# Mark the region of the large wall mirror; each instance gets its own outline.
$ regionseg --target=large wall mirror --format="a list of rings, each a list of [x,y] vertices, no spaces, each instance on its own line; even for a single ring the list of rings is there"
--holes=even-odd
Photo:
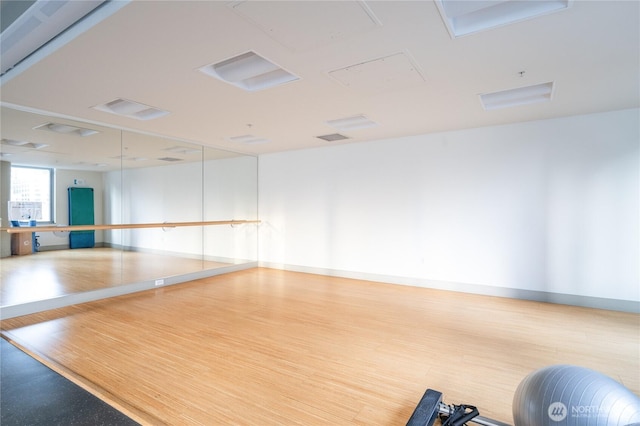
[[[0,214],[3,230],[0,234],[0,246],[2,258],[0,304],[4,318],[50,308],[167,285],[256,265],[257,257],[257,158],[172,139],[120,130],[3,106],[1,110]],[[50,199],[28,191],[20,177],[23,172],[28,176],[33,172],[50,179]],[[29,213],[19,217],[19,207],[29,206],[37,199],[41,208],[34,220]],[[92,222],[97,228],[89,231],[69,231],[68,227]],[[19,240],[32,243],[32,250],[20,250]],[[22,228],[18,233],[12,224]]]

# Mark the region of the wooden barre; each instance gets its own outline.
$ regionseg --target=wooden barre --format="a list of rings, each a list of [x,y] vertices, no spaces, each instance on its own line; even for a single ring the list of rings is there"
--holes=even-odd
[[[260,223],[260,220],[229,220],[227,221],[212,221],[190,222],[176,222],[154,223],[126,224],[96,225],[50,226],[20,227],[12,227],[0,228],[1,230],[11,234],[35,232],[79,231],[102,230],[128,229],[147,228],[169,228],[195,226],[228,225],[238,225],[252,223]]]

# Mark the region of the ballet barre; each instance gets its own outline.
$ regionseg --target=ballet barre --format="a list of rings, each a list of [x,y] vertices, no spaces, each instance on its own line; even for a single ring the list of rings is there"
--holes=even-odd
[[[260,223],[260,220],[226,220],[224,221],[209,221],[187,222],[139,223],[141,224],[115,224],[93,225],[64,225],[58,226],[54,225],[50,225],[30,227],[6,227],[0,228],[0,230],[11,234],[41,232],[80,231],[103,230],[131,229],[148,228],[170,228],[185,227],[204,226],[227,225],[239,225],[255,223]]]

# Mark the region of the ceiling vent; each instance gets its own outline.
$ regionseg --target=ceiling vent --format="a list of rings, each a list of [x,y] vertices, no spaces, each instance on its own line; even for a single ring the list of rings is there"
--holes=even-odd
[[[452,38],[458,37],[518,22],[565,9],[569,7],[573,0],[545,0],[541,1],[503,0],[472,1],[466,0],[434,0],[437,6],[444,22]]]
[[[257,91],[267,89],[298,80],[298,77],[252,51],[212,64],[199,68],[199,71],[247,91]]]
[[[548,101],[550,101],[553,93],[553,82],[549,82],[540,84],[479,95],[485,110],[491,110],[509,107],[531,104]]]
[[[171,162],[175,162],[184,161],[180,158],[172,157],[163,157],[157,159],[161,161]]]
[[[54,123],[50,122],[33,128],[36,130],[42,130],[49,131],[62,134],[69,134],[84,137],[92,135],[99,133],[99,131],[91,129],[74,126],[66,124]]]
[[[330,134],[319,136],[316,137],[318,138],[329,142],[336,141],[337,141],[349,139],[349,137],[343,135],[338,133],[333,133],[335,134]]]
[[[241,143],[251,145],[261,144],[271,142],[268,139],[251,135],[243,135],[241,136],[236,136],[227,138],[228,141],[235,143]]]
[[[153,107],[125,99],[119,98],[105,104],[97,105],[91,108],[101,111],[139,120],[149,120],[159,118],[168,114],[170,112]]]
[[[345,118],[326,121],[325,123],[330,126],[338,130],[343,131],[348,131],[362,129],[377,126],[377,123],[369,119],[363,115],[354,116]]]

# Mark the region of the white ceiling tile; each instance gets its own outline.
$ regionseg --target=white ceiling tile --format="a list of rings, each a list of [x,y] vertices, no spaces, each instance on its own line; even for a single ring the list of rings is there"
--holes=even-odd
[[[395,54],[353,65],[337,70],[329,72],[330,76],[342,84],[350,88],[363,93],[372,94],[395,90],[403,89],[425,83],[425,79],[411,59],[406,53],[400,52]]]
[[[296,51],[302,51],[322,46],[377,27],[380,23],[368,6],[363,1],[290,1],[278,2],[277,6],[271,1],[241,1],[229,5],[238,14],[259,27],[269,36],[284,46]]]

